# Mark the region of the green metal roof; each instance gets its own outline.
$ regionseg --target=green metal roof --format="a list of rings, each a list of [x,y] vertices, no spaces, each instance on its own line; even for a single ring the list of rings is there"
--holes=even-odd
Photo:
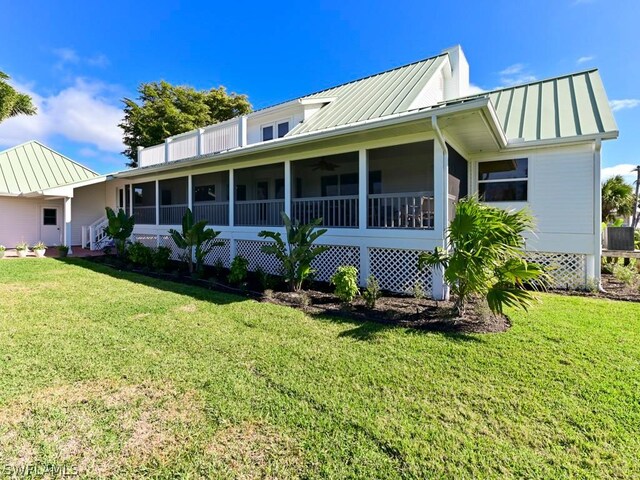
[[[297,126],[290,132],[289,136],[308,132],[317,131],[408,111],[413,102],[438,70],[447,57],[446,53],[437,56],[325,90],[303,97],[302,100],[332,98],[333,100],[307,121]]]
[[[98,174],[36,141],[31,141],[0,152],[0,195],[5,194],[15,195],[37,191],[95,178]]]
[[[508,140],[521,139],[525,141],[531,141],[568,138],[579,136],[617,133],[617,128],[598,70],[590,70],[581,72],[483,93],[466,99],[488,97],[495,108],[498,119]]]

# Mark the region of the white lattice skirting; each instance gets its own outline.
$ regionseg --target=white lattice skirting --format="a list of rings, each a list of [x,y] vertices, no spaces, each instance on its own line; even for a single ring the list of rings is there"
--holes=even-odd
[[[421,271],[418,268],[418,258],[421,251],[417,250],[410,250],[386,248],[369,248],[370,270],[371,274],[375,276],[379,283],[381,288],[394,292],[403,293],[411,293],[415,292],[416,286],[420,287],[425,295],[430,296],[432,292],[433,281],[432,280],[432,270],[426,268]]]
[[[268,273],[276,275],[281,274],[281,266],[279,261],[272,255],[265,254],[261,249],[264,245],[272,243],[265,241],[237,240],[236,245],[237,254],[248,260],[250,271],[255,271],[259,268]]]
[[[587,277],[586,263],[587,259],[585,254],[550,253],[550,252],[527,252],[525,257],[527,261],[538,263],[547,269],[552,281],[552,288],[571,289],[585,288]]]

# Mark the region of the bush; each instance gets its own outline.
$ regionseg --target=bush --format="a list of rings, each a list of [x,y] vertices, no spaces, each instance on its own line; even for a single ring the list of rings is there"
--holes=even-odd
[[[415,299],[420,300],[424,299],[426,296],[424,289],[421,282],[417,281],[418,282],[415,282],[412,290],[413,296]]]
[[[215,277],[218,279],[222,279],[223,277],[224,271],[225,269],[223,261],[219,257],[214,264],[213,266],[214,272]]]
[[[335,294],[343,303],[350,303],[359,295],[358,278],[358,271],[356,267],[352,266],[340,266],[330,280],[330,283],[335,286]]]
[[[364,300],[367,308],[371,309],[375,308],[376,303],[378,299],[382,296],[381,290],[378,282],[376,278],[371,274],[367,279],[366,287],[362,294]]]
[[[116,214],[110,207],[106,207],[106,216],[108,220],[108,224],[105,230],[107,237],[113,240],[119,257],[124,257],[126,250],[126,244],[127,240],[132,234],[135,224],[135,220],[133,216],[127,215],[125,211],[121,209]]]
[[[635,270],[634,266],[630,265],[629,266],[625,266],[618,264],[614,264],[613,269],[613,274],[616,279],[620,281],[626,285],[633,285],[639,282],[638,275]]]
[[[129,244],[126,250],[127,255],[130,261],[136,265],[147,267],[151,267],[153,260],[153,255],[154,253],[152,248],[147,246],[140,242],[136,242]]]
[[[169,261],[172,253],[170,248],[162,246],[160,246],[152,252],[152,264],[153,268],[162,271],[166,270],[169,264]]]
[[[243,283],[246,279],[248,271],[248,267],[249,263],[248,260],[240,255],[236,255],[233,260],[230,267],[230,272],[227,278],[230,284],[237,285]]]
[[[502,314],[505,306],[528,308],[536,297],[527,287],[544,288],[548,282],[548,276],[540,265],[527,262],[524,258],[523,248],[525,244],[524,231],[533,231],[534,223],[532,215],[525,209],[517,211],[509,211],[481,203],[476,196],[458,201],[456,208],[456,212],[447,230],[447,235],[452,251],[446,251],[439,247],[433,252],[421,254],[418,267],[443,267],[445,279],[455,297],[455,305],[458,315],[464,316],[466,307],[473,296],[480,296],[485,298],[492,312]]]
[[[266,272],[260,267],[258,267],[255,272],[256,278],[259,284],[262,291],[273,289],[277,282],[277,279],[272,275]]]
[[[263,252],[275,256],[281,263],[285,280],[292,291],[299,291],[302,287],[303,282],[310,277],[314,272],[311,266],[312,261],[319,255],[329,248],[325,246],[312,246],[318,237],[326,233],[326,229],[315,230],[322,222],[322,218],[318,218],[307,224],[300,224],[299,221],[292,222],[285,212],[281,213],[286,233],[286,242],[282,239],[281,232],[262,231],[258,234],[259,238],[271,238],[274,242],[261,248]]]
[[[221,232],[206,228],[207,222],[206,220],[195,222],[191,209],[187,208],[182,220],[182,231],[178,231],[170,228],[169,233],[177,247],[184,250],[184,259],[188,266],[190,274],[196,272],[201,274],[205,259],[208,253],[212,251],[214,247],[224,245],[224,242],[215,240]]]

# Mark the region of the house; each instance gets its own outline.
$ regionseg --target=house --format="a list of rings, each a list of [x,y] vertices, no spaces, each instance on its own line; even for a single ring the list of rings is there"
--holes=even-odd
[[[105,198],[105,204],[126,210],[137,218],[133,238],[146,244],[169,246],[178,255],[167,230],[178,225],[187,207],[191,207],[197,220],[206,219],[225,242],[207,257],[209,264],[221,260],[227,267],[235,254],[248,258],[251,267],[276,273],[276,260],[260,251],[264,241],[257,236],[261,230],[282,228],[281,211],[304,223],[319,216],[328,230],[320,240],[331,248],[316,260],[317,279],[327,280],[339,265],[352,264],[359,268],[361,284],[372,273],[384,289],[411,292],[417,284],[436,299],[448,294],[440,271],[417,271],[418,252],[446,246],[445,232],[460,197],[476,193],[488,203],[507,208],[529,207],[537,218],[537,232],[526,240],[528,257],[551,267],[557,285],[577,287],[599,277],[600,251],[600,147],[603,140],[617,138],[618,132],[598,71],[590,70],[470,96],[468,64],[461,47],[453,47],[436,56],[312,94],[214,125],[165,139],[164,144],[138,149],[139,167],[107,176],[104,184],[74,187],[72,205],[80,198]],[[76,222],[90,216],[80,211],[72,219],[72,242],[80,235],[82,244],[98,246],[104,218],[85,225],[84,235]]]
[[[83,186],[105,184],[106,178],[36,141],[31,141],[0,152],[0,244],[11,248],[22,242],[32,245],[41,241],[50,246],[62,244],[69,244],[73,241],[70,220],[72,213],[70,199],[75,188],[81,203],[84,195],[93,195],[96,191],[82,190]],[[84,206],[81,213],[92,215],[91,221],[103,210],[104,194],[99,209],[92,212]],[[89,221],[88,218],[79,217],[78,221]],[[78,236],[75,244],[81,244]]]

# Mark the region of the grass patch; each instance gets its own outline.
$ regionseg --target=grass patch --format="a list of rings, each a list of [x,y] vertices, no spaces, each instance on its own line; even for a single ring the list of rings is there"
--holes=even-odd
[[[29,259],[0,262],[0,465],[22,465],[38,462],[74,465],[84,477],[195,477],[280,478],[313,477],[415,478],[434,477],[638,477],[640,470],[640,304],[548,295],[528,314],[510,312],[514,327],[503,334],[474,335],[427,333],[375,324],[313,318],[293,309],[124,273],[80,260]]]

